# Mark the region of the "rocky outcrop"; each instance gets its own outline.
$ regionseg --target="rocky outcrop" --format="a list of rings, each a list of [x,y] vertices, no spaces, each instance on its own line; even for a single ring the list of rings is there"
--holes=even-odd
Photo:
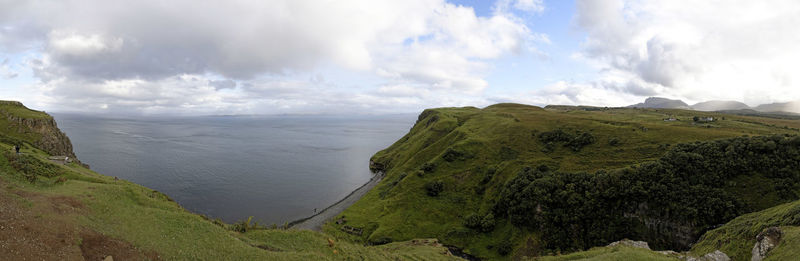
[[[781,229],[777,227],[770,227],[765,229],[755,237],[757,241],[752,251],[751,261],[761,261],[767,256],[768,252],[778,245],[782,238],[783,233]]]
[[[8,123],[9,130],[24,135],[28,135],[32,134],[36,137],[32,140],[27,140],[34,146],[45,151],[51,155],[66,156],[72,158],[76,158],[73,149],[72,145],[67,135],[58,128],[55,120],[42,112],[43,117],[32,117],[32,118],[20,116],[10,111],[0,108],[0,117],[4,118]],[[0,104],[10,106],[18,106],[22,109],[27,110],[21,103],[13,101],[3,101]],[[30,111],[36,113],[40,112]]]
[[[731,261],[730,257],[726,255],[726,254],[719,250],[714,250],[716,251],[707,254],[699,258],[696,258],[690,257],[685,260],[689,261]]]
[[[627,239],[624,239],[619,241],[613,242],[608,245],[608,247],[614,247],[612,246],[622,245],[645,249],[650,250],[650,248],[647,242],[641,241],[635,241]]]
[[[657,251],[657,253],[687,261],[730,261],[731,259],[724,253],[719,250],[712,252],[700,257],[696,257],[688,254],[689,253],[681,253],[669,250],[664,251]],[[627,239],[623,239],[609,244],[608,247],[612,247],[621,245],[626,246],[651,250],[648,243],[644,241],[635,241]]]
[[[378,173],[385,172],[386,168],[385,164],[371,160],[370,159],[369,165],[369,169],[374,173]]]

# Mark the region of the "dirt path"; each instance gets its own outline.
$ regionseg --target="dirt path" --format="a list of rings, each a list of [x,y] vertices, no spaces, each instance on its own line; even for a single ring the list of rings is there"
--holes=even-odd
[[[384,176],[384,173],[380,172],[374,175],[369,181],[349,194],[349,195],[337,202],[314,215],[309,217],[291,222],[289,227],[297,229],[304,229],[316,231],[321,231],[323,224],[337,215],[357,201],[380,182]]]

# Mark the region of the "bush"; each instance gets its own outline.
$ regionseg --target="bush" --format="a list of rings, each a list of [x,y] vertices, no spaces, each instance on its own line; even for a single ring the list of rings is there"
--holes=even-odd
[[[596,140],[596,138],[588,132],[579,132],[578,131],[576,135],[572,135],[560,129],[557,129],[552,131],[540,133],[538,137],[540,142],[544,144],[542,151],[548,153],[554,151],[556,144],[560,143],[564,143],[564,146],[570,148],[574,151],[578,151],[584,147],[588,145],[593,144]]]
[[[492,179],[497,170],[496,167],[492,166],[493,167],[489,167],[484,174],[482,180],[481,178],[480,184],[483,185],[488,184]]]
[[[497,247],[498,254],[499,254],[502,256],[506,256],[511,253],[512,249],[512,246],[509,240],[504,240],[504,241],[500,243]]]
[[[596,141],[595,137],[589,133],[587,132],[583,132],[576,136],[566,144],[564,145],[568,147],[569,147],[574,151],[578,151],[585,146],[592,144]]]
[[[620,144],[620,140],[617,138],[611,138],[608,143],[611,146],[616,146]]]
[[[512,160],[517,159],[519,152],[508,147],[502,146],[504,147],[501,147],[499,155],[502,160]]]
[[[494,229],[495,225],[495,221],[493,213],[489,213],[481,219],[480,224],[480,230],[483,232],[490,232]]]
[[[240,221],[235,223],[231,225],[231,230],[242,233],[245,233],[251,228],[250,223],[253,217],[251,216],[245,221]]]
[[[420,167],[420,170],[424,171],[426,173],[430,173],[434,171],[436,167],[435,163],[429,162],[424,164]]]
[[[475,229],[480,228],[481,224],[481,218],[478,214],[474,213],[470,213],[472,214],[467,215],[464,220],[464,226],[468,228]]]
[[[443,159],[448,162],[452,162],[458,160],[462,160],[464,159],[466,155],[462,152],[451,148],[448,148],[442,156]]]
[[[425,188],[427,193],[427,195],[434,197],[438,196],[444,189],[444,183],[441,181],[432,181],[434,182],[429,182],[425,184]]]

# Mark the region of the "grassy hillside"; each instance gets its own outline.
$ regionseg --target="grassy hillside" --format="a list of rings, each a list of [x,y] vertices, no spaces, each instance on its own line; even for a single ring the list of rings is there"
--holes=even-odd
[[[36,143],[41,138],[41,134],[29,130],[18,123],[9,119],[9,115],[11,117],[40,120],[52,120],[51,116],[43,112],[31,110],[25,107],[21,103],[10,101],[0,101],[0,140],[6,143],[20,143],[26,141],[32,144]]]
[[[692,249],[695,254],[703,254],[718,249],[728,254],[734,260],[750,260],[753,247],[756,242],[756,236],[765,229],[771,227],[779,227],[783,232],[782,242],[774,249],[770,251],[767,260],[796,260],[800,255],[800,201],[795,201],[761,211],[744,215],[736,218],[721,227],[708,231]]]
[[[62,164],[49,161],[47,153],[35,147],[28,137],[0,130],[3,134],[17,138],[26,144],[19,156],[13,152],[13,144],[0,140],[0,243],[0,260],[100,260],[111,254],[116,260],[146,260],[150,259],[171,260],[454,260],[449,251],[434,240],[416,240],[377,246],[367,246],[342,240],[338,237],[316,232],[264,228],[240,224],[225,224],[187,211],[161,193],[133,183],[98,174],[76,163]],[[42,116],[38,112],[24,111],[17,107],[15,113],[21,117],[28,115]],[[0,117],[0,125],[6,119]]]
[[[372,158],[374,169],[386,170],[386,178],[363,198],[343,213],[350,226],[365,229],[361,236],[347,235],[338,224],[327,224],[324,231],[360,242],[381,243],[406,240],[419,237],[433,237],[465,249],[470,254],[487,258],[502,258],[543,255],[605,244],[626,237],[657,238],[675,231],[694,238],[704,231],[709,222],[724,222],[738,214],[771,206],[797,198],[797,187],[788,187],[782,196],[772,190],[781,180],[754,168],[754,173],[735,173],[733,182],[719,182],[715,179],[687,179],[686,192],[698,192],[720,201],[691,201],[691,194],[669,193],[671,187],[651,186],[645,182],[661,184],[658,175],[644,177],[635,170],[643,163],[662,161],[670,164],[658,170],[669,174],[664,182],[680,179],[675,173],[685,173],[680,162],[665,155],[676,150],[692,157],[715,145],[708,144],[685,151],[693,142],[777,134],[798,134],[799,121],[680,110],[551,106],[544,108],[514,104],[499,104],[483,108],[445,108],[425,110],[408,134]],[[571,217],[572,213],[580,212],[583,218],[591,218],[598,205],[609,207],[611,216],[600,221],[619,221],[624,214],[627,219],[615,224],[596,223],[595,225],[622,228],[630,226],[628,231],[612,231],[594,238],[576,238],[574,242],[554,242],[552,232],[541,229],[541,224],[572,224],[569,228],[589,229],[589,223]],[[557,195],[552,209],[543,204],[521,209],[541,218],[528,224],[508,217],[508,209],[497,210],[501,202],[513,205],[531,200],[517,201],[507,195]],[[628,194],[613,194],[616,198],[603,198],[592,185],[601,170],[614,180],[640,183],[612,183],[602,191],[615,188],[636,188],[645,184],[659,191],[635,190]],[[673,206],[676,198],[690,204],[688,213],[674,213],[685,217],[673,224],[653,217],[659,204]],[[556,182],[551,191],[537,191],[535,183],[524,183],[519,194],[502,191],[531,166],[528,182]],[[697,209],[725,202],[736,204],[733,213],[727,213],[716,220],[695,221],[705,213],[718,213],[729,208],[723,205],[707,209]],[[637,212],[637,206],[621,204],[632,201],[624,196],[650,196],[636,202],[645,204],[645,212]],[[662,244],[656,243],[655,248],[665,248],[679,239],[662,239]],[[566,206],[592,206],[586,209],[571,209]],[[714,117],[713,121],[694,121],[698,118]],[[698,164],[693,166],[705,171],[709,166]],[[772,150],[757,153],[766,155],[780,151]],[[570,174],[561,180],[560,175],[535,173]],[[718,157],[719,162],[727,160],[723,155]],[[747,146],[740,152],[751,153]],[[731,191],[717,196],[717,191]],[[576,235],[588,234],[575,230]]]

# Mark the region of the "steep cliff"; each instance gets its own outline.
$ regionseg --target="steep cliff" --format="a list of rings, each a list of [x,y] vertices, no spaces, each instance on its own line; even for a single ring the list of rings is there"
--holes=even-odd
[[[71,142],[67,136],[58,127],[56,122],[51,116],[46,113],[29,109],[19,102],[15,101],[0,101],[0,128],[5,139],[17,143],[27,143],[52,155],[68,156],[72,158],[75,158]]]

